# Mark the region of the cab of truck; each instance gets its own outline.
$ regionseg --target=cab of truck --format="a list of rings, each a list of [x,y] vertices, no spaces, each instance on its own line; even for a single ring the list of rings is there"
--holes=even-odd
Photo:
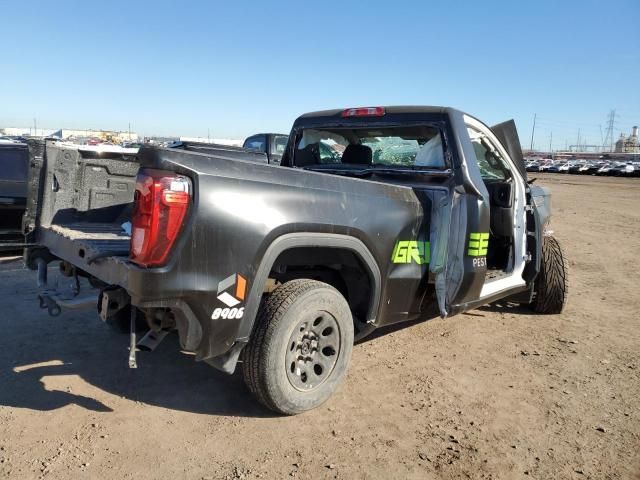
[[[266,154],[270,164],[279,165],[280,163],[288,141],[288,137],[286,134],[268,133],[259,133],[246,138],[243,144],[243,148],[249,150]]]

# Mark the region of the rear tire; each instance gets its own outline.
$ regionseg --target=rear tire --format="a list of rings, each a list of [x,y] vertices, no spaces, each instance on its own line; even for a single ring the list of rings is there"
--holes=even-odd
[[[535,312],[545,314],[557,314],[561,313],[565,305],[568,291],[568,280],[567,263],[559,243],[553,236],[544,236],[542,247],[541,269],[535,281],[534,292],[534,299],[530,306]]]
[[[278,286],[261,305],[250,342],[242,352],[243,358],[242,369],[245,382],[258,401],[271,410],[286,415],[298,414],[317,407],[326,401],[334,392],[345,377],[352,350],[354,335],[353,319],[349,306],[344,297],[333,286],[313,280],[297,279]]]

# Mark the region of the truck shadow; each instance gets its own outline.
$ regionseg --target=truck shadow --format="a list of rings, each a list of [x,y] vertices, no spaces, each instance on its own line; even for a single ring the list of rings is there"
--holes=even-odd
[[[537,315],[529,306],[505,301],[506,302],[497,302],[482,306],[477,309],[478,311],[483,312],[489,312],[506,313],[524,315]]]
[[[49,411],[73,404],[97,412],[111,412],[117,410],[123,399],[180,411],[227,416],[266,417],[274,415],[255,401],[246,388],[239,372],[231,376],[222,373],[203,363],[196,363],[193,358],[179,352],[177,336],[169,335],[154,353],[139,353],[138,358],[138,369],[128,369],[128,336],[114,333],[94,315],[77,315],[84,318],[67,318],[63,316],[53,319],[39,311],[28,318],[13,318],[10,322],[11,339],[5,338],[0,358],[0,405],[34,410]],[[63,326],[55,332],[51,325]]]
[[[116,333],[99,321],[96,313],[67,311],[60,317],[52,318],[37,307],[33,272],[21,271],[18,261],[0,265],[0,327],[4,333],[0,351],[0,406],[49,411],[72,405],[98,412],[112,412],[121,407],[123,399],[174,410],[214,415],[253,417],[272,417],[276,415],[258,404],[249,393],[239,373],[229,376],[180,352],[176,335],[169,335],[153,353],[139,353],[138,368],[134,370],[127,368],[128,336]],[[391,326],[375,331],[358,343],[371,341],[379,337],[424,321],[420,320]],[[476,311],[503,311],[531,314],[527,308],[490,305]]]

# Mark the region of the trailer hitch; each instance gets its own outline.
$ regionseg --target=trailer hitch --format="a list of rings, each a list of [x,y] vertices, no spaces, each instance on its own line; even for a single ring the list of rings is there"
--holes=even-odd
[[[43,292],[38,295],[39,303],[40,308],[48,310],[49,315],[55,317],[61,315],[61,310],[60,306],[56,302],[56,301],[51,298],[47,292]]]
[[[73,277],[73,284],[65,291],[59,291],[55,288],[50,288],[48,282],[48,261],[42,257],[38,257],[34,260],[37,267],[37,285],[39,290],[38,299],[40,308],[47,309],[50,316],[57,317],[62,313],[62,308],[75,309],[91,307],[96,304],[98,296],[97,292],[91,292],[84,296],[80,296],[80,285],[78,275],[75,268],[64,275]]]

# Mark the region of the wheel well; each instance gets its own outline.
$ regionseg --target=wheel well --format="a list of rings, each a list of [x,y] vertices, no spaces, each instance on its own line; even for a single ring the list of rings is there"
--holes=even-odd
[[[346,299],[354,316],[354,322],[364,322],[376,312],[369,312],[374,291],[374,282],[368,269],[356,253],[348,249],[328,247],[295,247],[284,251],[278,256],[272,267],[269,277],[271,285],[267,285],[267,290],[273,287],[273,282],[282,283],[299,278],[306,278],[318,280],[331,285],[339,291]]]

